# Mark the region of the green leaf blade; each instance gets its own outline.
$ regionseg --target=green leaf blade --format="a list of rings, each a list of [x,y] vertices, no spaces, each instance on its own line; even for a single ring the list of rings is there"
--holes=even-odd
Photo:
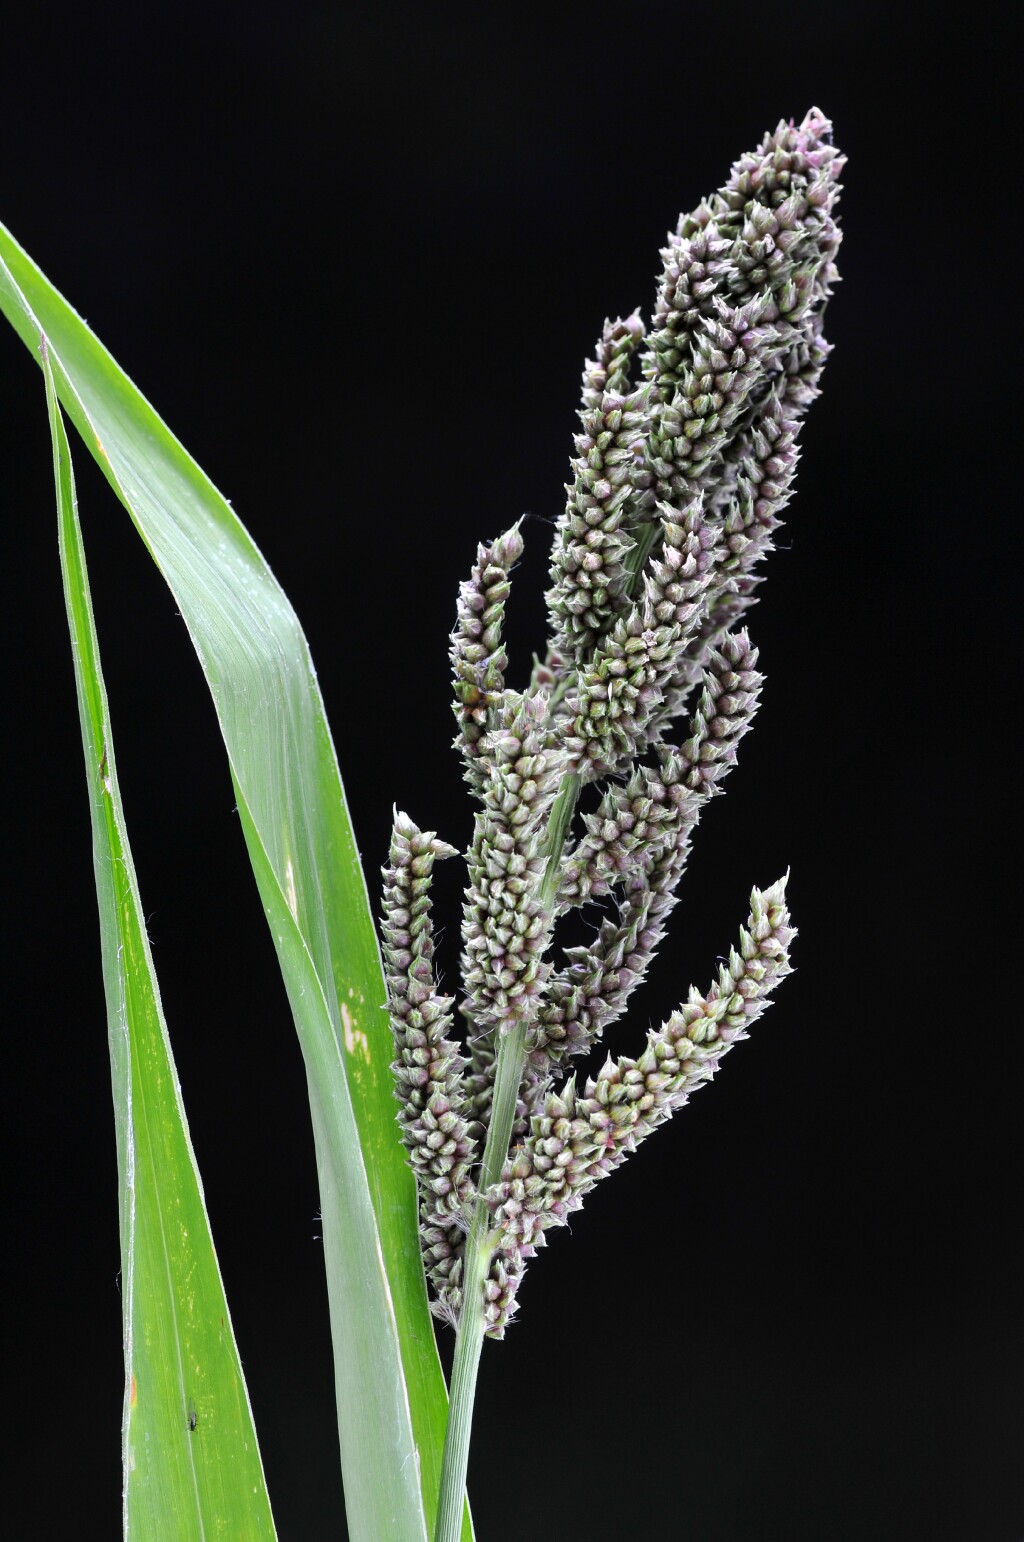
[[[398,1139],[389,1067],[393,1052],[377,941],[333,746],[306,641],[291,605],[233,511],[78,317],[5,230],[0,226],[0,306],[30,348],[42,327],[50,340],[56,386],[62,402],[135,523],[175,597],[207,676],[226,746],[250,856],[279,956],[306,1064],[319,1167],[347,1511],[353,1539],[423,1539],[436,1507],[447,1405],[418,1252],[415,1190]],[[463,1537],[473,1537],[467,1510]]]
[[[118,787],[113,744],[76,505],[70,454],[48,360],[44,359],[59,519],[60,550],[90,797],[118,1147],[126,1385],[122,1429],[124,1536],[150,1539],[275,1538],[275,1533],[248,1397],[234,1339],[158,994]]]

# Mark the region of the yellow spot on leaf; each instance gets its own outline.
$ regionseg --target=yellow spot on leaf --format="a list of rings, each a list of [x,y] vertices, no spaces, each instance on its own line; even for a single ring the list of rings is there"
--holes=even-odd
[[[357,1021],[353,1016],[347,1004],[342,1002],[340,1007],[345,1037],[346,1050],[351,1054],[360,1053],[369,1064],[370,1060],[369,1046],[366,1034],[358,1028]]]
[[[284,879],[284,889],[286,901],[294,920],[298,921],[297,908],[297,896],[295,886],[293,865],[290,857],[286,859]]]

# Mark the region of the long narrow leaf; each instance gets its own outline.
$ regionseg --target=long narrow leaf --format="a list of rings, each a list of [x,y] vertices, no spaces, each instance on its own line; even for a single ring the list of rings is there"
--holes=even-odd
[[[122,1434],[124,1535],[129,1538],[190,1542],[209,1537],[273,1538],[275,1533],[252,1417],[189,1136],[142,916],[140,896],[125,825],[78,515],[69,447],[44,348],[44,370],[54,458],[61,560],[89,791],[118,1149],[125,1361],[125,1393]]]
[[[235,784],[246,840],[278,952],[305,1059],[319,1166],[342,1456],[350,1534],[357,1541],[423,1539],[435,1507],[447,1404],[417,1251],[414,1189],[397,1138],[389,1068],[392,1052],[378,948],[333,747],[305,637],[289,602],[234,512],[98,341],[12,238],[0,225],[0,306],[30,349],[45,331],[59,398],[131,516],[175,597],[210,685]]]

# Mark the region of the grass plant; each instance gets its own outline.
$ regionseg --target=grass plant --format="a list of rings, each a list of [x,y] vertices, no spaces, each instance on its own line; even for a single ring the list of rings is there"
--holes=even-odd
[[[508,685],[501,624],[523,538],[517,524],[483,545],[459,598],[451,647],[458,748],[477,813],[467,861],[460,1011],[434,980],[430,885],[434,863],[457,855],[443,840],[396,812],[382,901],[381,952],[316,675],[295,611],[236,515],[99,342],[6,230],[0,227],[0,308],[42,365],[53,444],[60,545],[91,811],[117,1138],[124,1290],[125,1393],[122,1444],[125,1536],[160,1539],[275,1535],[256,1437],[163,1018],[121,801],[62,408],[119,497],[177,601],[213,696],[252,867],[279,960],[305,1063],[318,1166],[348,1526],[353,1539],[451,1542],[474,1535],[464,1490],[478,1366],[485,1337],[503,1338],[527,1261],[592,1189],[710,1078],[791,967],[784,879],[752,894],[748,918],[711,987],[690,996],[631,1056],[615,1055],[580,1081],[572,1070],[624,1012],[665,931],[702,807],[721,787],[757,708],[761,677],[745,622],[795,474],[798,435],[829,350],[821,329],[840,238],[833,214],[841,165],[826,118],[813,110],[800,125],[782,122],[668,238],[650,326],[638,314],[607,323],[586,369],[568,499],[554,536],[548,643],[521,690]],[[583,907],[599,921],[594,945],[554,952],[561,917]],[[450,1410],[430,1312],[457,1330]]]

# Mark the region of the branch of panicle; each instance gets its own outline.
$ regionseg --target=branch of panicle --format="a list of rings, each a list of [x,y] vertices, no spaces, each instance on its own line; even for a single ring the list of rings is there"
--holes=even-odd
[[[486,1295],[487,1333],[499,1339],[517,1307],[516,1292],[527,1260],[544,1244],[547,1229],[564,1224],[594,1184],[616,1168],[649,1135],[687,1102],[691,1093],[713,1077],[722,1058],[764,1010],[770,993],[790,971],[789,946],[794,935],[784,897],[785,878],[763,892],[754,889],[747,924],[714,984],[703,997],[692,987],[687,1002],[649,1035],[640,1059],[609,1059],[596,1079],[588,1079],[581,1094],[572,1079],[557,1093],[549,1093],[542,1111],[531,1119],[529,1135],[511,1153],[500,1181],[483,1195],[500,1239],[494,1255]]]
[[[465,1094],[463,1057],[452,1037],[452,998],[439,994],[434,978],[430,886],[435,861],[458,854],[432,832],[422,832],[407,815],[396,811],[388,866],[384,868],[382,936],[389,1011],[396,1051],[393,1070],[399,1104],[398,1123],[417,1183],[421,1216],[420,1237],[425,1268],[445,1314],[457,1309],[462,1239],[475,1191],[471,1175],[478,1158],[476,1126]]]

